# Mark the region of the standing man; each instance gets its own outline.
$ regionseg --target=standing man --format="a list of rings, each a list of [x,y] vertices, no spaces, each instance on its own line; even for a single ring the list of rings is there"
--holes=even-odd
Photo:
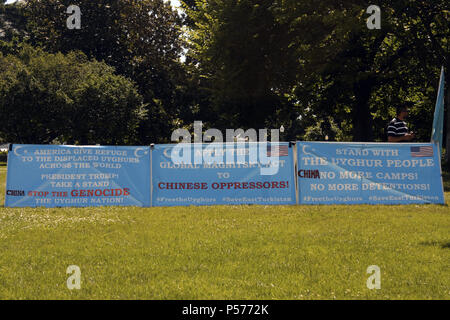
[[[408,128],[405,121],[408,115],[408,109],[410,104],[404,104],[401,106],[396,108],[396,117],[390,121],[387,128],[387,132],[388,142],[407,142],[412,140],[415,138],[415,134],[413,132],[409,132]]]

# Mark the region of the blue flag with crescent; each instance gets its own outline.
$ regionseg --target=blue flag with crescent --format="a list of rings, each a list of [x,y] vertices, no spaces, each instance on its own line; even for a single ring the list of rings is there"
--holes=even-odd
[[[445,78],[444,73],[444,69],[442,66],[440,77],[439,87],[435,109],[431,138],[431,142],[438,145],[440,152],[442,149],[443,132],[444,114],[444,86]]]

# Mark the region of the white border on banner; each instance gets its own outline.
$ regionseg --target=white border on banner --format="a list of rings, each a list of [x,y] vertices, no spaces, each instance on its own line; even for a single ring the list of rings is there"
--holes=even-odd
[[[11,176],[10,169],[10,165],[13,161],[10,161],[11,153],[15,145],[19,145],[37,146],[46,147],[50,146],[54,147],[75,148],[105,148],[107,147],[111,148],[115,148],[115,149],[124,147],[127,148],[133,148],[145,147],[143,146],[137,146],[115,145],[104,145],[106,146],[98,145],[64,145],[58,144],[60,145],[44,144],[15,144],[11,143],[13,144],[9,144],[8,149],[7,169],[6,178],[6,183],[5,194],[4,207],[16,207],[14,206],[7,205],[7,193],[9,182]],[[71,208],[94,207],[92,206],[64,206],[46,207],[45,205],[42,207],[49,208],[57,208],[66,207]],[[150,194],[152,193],[152,169],[150,166]],[[143,205],[138,206],[143,208],[152,206],[152,198],[150,198],[150,206]],[[39,206],[27,206],[23,208],[36,208]],[[150,149],[150,165],[152,164],[151,158],[152,154]],[[130,207],[134,205],[126,205],[125,207]],[[106,207],[104,205],[100,207]]]
[[[296,141],[296,145],[299,143],[327,144],[351,144],[374,145],[387,145],[396,146],[400,144],[398,143],[380,142],[339,142],[317,141]],[[441,148],[437,147],[438,151],[439,168],[440,172],[441,182],[441,187],[443,198],[443,203],[428,203],[431,204],[439,204],[444,205],[446,204],[445,200],[445,196],[443,180],[442,173],[441,158],[441,154],[440,149]],[[430,145],[433,147],[437,145],[431,142],[416,142],[414,143],[400,143],[402,146]],[[300,187],[297,193],[300,200]],[[295,166],[298,162],[298,159],[293,159],[297,161],[295,161]],[[371,205],[385,205],[383,204],[368,204]],[[409,204],[399,204],[402,205],[411,205]],[[310,205],[308,204],[301,204],[304,205]],[[434,153],[434,147],[433,150]],[[388,205],[390,204],[385,204]]]
[[[9,180],[9,164],[11,163],[9,158],[10,158],[11,153],[13,146],[13,144],[9,144],[8,147],[7,163],[6,170],[6,183],[5,194],[4,203],[4,207],[7,207],[7,202],[6,204],[7,199],[7,195]]]
[[[280,145],[280,144],[287,143],[291,146],[293,145],[292,151],[293,153],[294,186],[295,192],[295,204],[300,205],[301,193],[298,177],[298,171],[299,167],[298,162],[299,158],[298,157],[299,150],[297,144],[301,143],[322,144],[327,144],[331,145],[334,144],[357,145],[362,147],[379,146],[391,146],[395,147],[400,145],[398,143],[376,142],[340,142],[318,141],[292,141],[294,142],[278,142],[274,144]],[[402,143],[401,146],[433,146],[433,150],[437,150],[441,182],[441,189],[443,197],[443,202],[439,204],[446,205],[443,179],[440,148],[435,143],[429,142],[416,142],[414,143]],[[6,171],[6,182],[4,206],[7,207],[7,193],[12,175],[11,170],[12,156],[11,152],[13,149],[15,144],[8,144],[8,153]],[[154,191],[153,180],[153,152],[156,145],[151,143],[150,148],[150,207],[153,207],[153,195]],[[63,145],[64,147],[73,148],[96,148],[100,146],[87,145],[85,146]],[[269,145],[274,143],[269,142],[265,142]],[[235,143],[230,143],[233,145],[238,145]],[[40,146],[47,146],[49,145],[44,145],[40,144]]]

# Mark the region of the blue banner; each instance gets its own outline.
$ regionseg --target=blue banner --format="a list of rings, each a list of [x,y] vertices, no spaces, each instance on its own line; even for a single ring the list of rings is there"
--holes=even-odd
[[[150,147],[100,146],[68,146],[46,145],[24,145],[14,144],[8,155],[5,207],[60,207],[71,206],[75,207],[96,206],[150,206]]]
[[[155,145],[152,154],[152,206],[210,205],[233,204],[295,204],[295,172],[293,160],[293,147],[289,143],[267,144],[219,144],[212,143],[210,144],[185,144],[183,151],[178,153],[176,148],[183,148],[181,145]],[[174,154],[183,154],[184,158],[176,161]],[[257,148],[258,160],[251,156]]]
[[[402,143],[395,144],[379,143],[335,143],[313,142],[297,142],[298,160],[298,173],[299,203],[304,204],[395,204],[432,203],[445,204],[444,198],[438,146],[434,144]]]

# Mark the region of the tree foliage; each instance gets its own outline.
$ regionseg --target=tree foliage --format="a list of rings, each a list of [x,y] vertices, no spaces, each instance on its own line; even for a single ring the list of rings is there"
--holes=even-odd
[[[193,22],[189,33],[190,49],[188,54],[189,62],[196,64],[200,79],[199,84],[208,97],[205,105],[200,104],[199,114],[206,115],[206,121],[219,128],[230,127],[259,128],[278,126],[295,117],[295,111],[290,106],[289,98],[286,94],[293,86],[298,65],[295,50],[289,46],[293,38],[288,24],[277,18],[277,1],[239,1],[207,0],[185,3],[187,14]]]
[[[145,114],[141,98],[134,84],[122,76],[116,75],[113,68],[101,62],[90,60],[81,52],[72,52],[66,55],[60,54],[50,54],[38,49],[26,46],[15,55],[0,55],[0,134],[3,140],[18,143],[50,143],[55,141],[76,144],[132,144],[137,142],[137,126]]]
[[[287,127],[291,138],[301,138],[305,128],[316,125],[317,120],[327,121],[330,116],[344,133],[357,141],[384,140],[384,129],[396,106],[407,100],[415,102],[411,120],[420,140],[427,141],[429,137],[440,66],[444,64],[449,69],[448,60],[449,18],[447,1],[385,1],[381,7],[383,27],[379,30],[369,30],[366,25],[368,4],[357,1],[318,1],[308,0],[262,1],[242,0],[238,1],[198,0],[185,2],[186,11],[190,19],[190,56],[198,66],[199,78],[204,80],[205,89],[210,91],[210,108],[216,111],[216,119],[225,118],[226,122],[234,125],[259,126],[266,124],[277,127],[281,121]]]
[[[0,4],[0,37],[5,41],[22,40],[27,37],[26,29],[27,21],[23,5],[8,5]]]
[[[9,41],[0,43],[0,51],[9,59],[23,55],[23,41],[51,53],[80,56],[70,51],[80,50],[87,56],[83,59],[95,59],[115,68],[117,73],[134,81],[145,106],[146,116],[140,120],[136,138],[141,144],[168,141],[172,129],[201,120],[208,126],[219,128],[285,128],[284,139],[322,139],[327,135],[330,140],[385,141],[385,125],[394,115],[395,107],[406,101],[415,102],[408,121],[420,141],[429,141],[440,68],[443,64],[448,75],[450,71],[449,55],[450,13],[447,0],[387,0],[381,4],[381,30],[369,30],[366,25],[368,3],[353,0],[343,1],[322,0],[183,0],[184,13],[181,17],[164,0],[46,0],[28,0],[25,6],[0,11],[0,24],[14,26],[3,38]],[[81,30],[69,30],[66,25],[68,5],[79,5],[82,13]],[[89,98],[78,98],[87,106],[93,97],[104,88],[93,81],[84,89]],[[180,62],[184,47],[188,49],[185,63]],[[56,104],[62,98],[56,95],[47,102]],[[5,76],[17,77],[5,67]],[[103,115],[93,113],[92,123]],[[120,91],[115,91],[115,99],[122,100]],[[41,133],[44,142],[51,138]],[[90,142],[87,132],[84,138],[77,137]],[[77,64],[84,65],[85,61],[77,60]],[[11,85],[4,81],[4,89]],[[447,80],[446,93],[450,90]]]
[[[50,0],[46,1],[28,0],[26,8],[31,43],[50,52],[69,52],[73,50],[80,50],[90,58],[94,58],[116,68],[117,72],[135,81],[147,107],[148,118],[141,123],[140,138],[142,143],[159,142],[167,140],[173,127],[179,120],[180,115],[185,107],[179,92],[186,82],[186,76],[180,61],[182,49],[181,19],[166,0],[96,0]],[[68,29],[65,22],[69,16],[66,12],[68,5],[78,5],[82,14],[81,29]]]
[[[351,118],[350,129],[355,141],[365,141],[382,140],[384,136],[384,128],[388,118],[393,116],[394,107],[408,100],[416,103],[411,120],[412,126],[417,128],[419,138],[423,141],[429,140],[434,105],[432,101],[435,96],[440,66],[446,64],[444,47],[448,44],[449,24],[445,23],[447,16],[445,1],[387,1],[381,6],[382,18],[382,26],[380,30],[370,30],[365,27],[365,6],[358,1],[350,1],[340,4],[321,2],[327,7],[320,10],[327,29],[323,37],[313,41],[304,53],[306,62],[314,69],[307,68],[311,72],[302,74],[299,83],[310,84],[305,86],[298,86],[297,96],[304,96],[306,91],[320,97],[318,103],[312,104],[319,110],[323,110],[325,115],[334,114],[337,121],[347,123],[346,118]]]

